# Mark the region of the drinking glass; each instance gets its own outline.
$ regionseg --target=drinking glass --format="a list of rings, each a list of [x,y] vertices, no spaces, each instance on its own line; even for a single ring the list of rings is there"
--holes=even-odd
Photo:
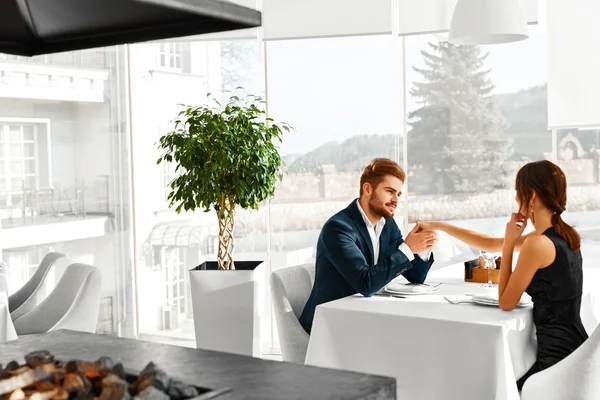
[[[499,256],[499,254],[495,253],[489,253],[484,251],[480,251],[480,256],[484,259],[485,263],[485,267],[488,271],[488,280],[487,284],[482,284],[481,287],[490,288],[495,287],[495,284],[492,283],[491,274],[491,270],[496,268],[496,265],[495,261]]]

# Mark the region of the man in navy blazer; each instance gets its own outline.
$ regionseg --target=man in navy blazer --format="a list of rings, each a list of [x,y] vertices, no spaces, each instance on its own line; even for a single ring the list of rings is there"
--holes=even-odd
[[[435,232],[422,230],[418,222],[405,240],[393,217],[402,189],[406,177],[404,172],[394,161],[383,158],[376,158],[369,163],[362,172],[360,183],[360,197],[350,203],[348,207],[331,217],[323,226],[317,244],[315,281],[310,296],[300,317],[300,324],[310,334],[316,306],[320,304],[359,293],[367,297],[372,296],[392,280],[401,274],[409,281],[415,283],[423,283],[433,262],[431,250],[437,239]]]

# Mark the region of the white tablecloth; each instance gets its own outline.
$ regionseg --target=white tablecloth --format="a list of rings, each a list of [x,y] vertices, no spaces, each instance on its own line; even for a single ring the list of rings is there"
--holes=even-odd
[[[409,296],[405,299],[376,296],[367,298],[357,295],[317,306],[305,364],[396,377],[399,399],[417,399],[506,400],[519,399],[515,380],[524,374],[535,361],[536,347],[532,317],[532,306],[505,312],[496,307],[489,307],[472,304],[450,304],[442,297],[484,293],[497,290],[481,288],[479,283],[465,283],[461,277],[465,267],[458,265],[431,272],[428,283],[444,282],[435,294]],[[592,297],[586,294],[582,308],[588,308]]]
[[[18,339],[18,337],[14,327],[14,325],[10,316],[8,304],[8,293],[6,276],[0,272],[0,343]]]

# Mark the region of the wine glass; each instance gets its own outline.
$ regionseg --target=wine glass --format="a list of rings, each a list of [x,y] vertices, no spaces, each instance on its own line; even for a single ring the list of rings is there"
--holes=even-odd
[[[499,253],[491,253],[481,250],[480,253],[481,256],[485,262],[485,267],[488,271],[488,280],[487,284],[482,284],[481,287],[488,288],[492,288],[496,285],[492,283],[491,274],[491,270],[496,268],[495,260],[499,257]]]

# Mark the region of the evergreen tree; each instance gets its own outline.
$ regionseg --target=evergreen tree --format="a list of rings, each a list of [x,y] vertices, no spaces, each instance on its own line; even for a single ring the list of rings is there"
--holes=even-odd
[[[510,154],[510,144],[504,135],[506,121],[491,97],[494,86],[484,65],[487,56],[476,46],[456,46],[446,42],[429,44],[429,50],[421,52],[426,67],[413,69],[423,78],[423,82],[416,82],[410,92],[418,101],[421,107],[408,115],[411,129],[408,135],[409,151],[409,161],[416,180],[426,180],[437,193],[482,191],[502,187],[504,162]]]

